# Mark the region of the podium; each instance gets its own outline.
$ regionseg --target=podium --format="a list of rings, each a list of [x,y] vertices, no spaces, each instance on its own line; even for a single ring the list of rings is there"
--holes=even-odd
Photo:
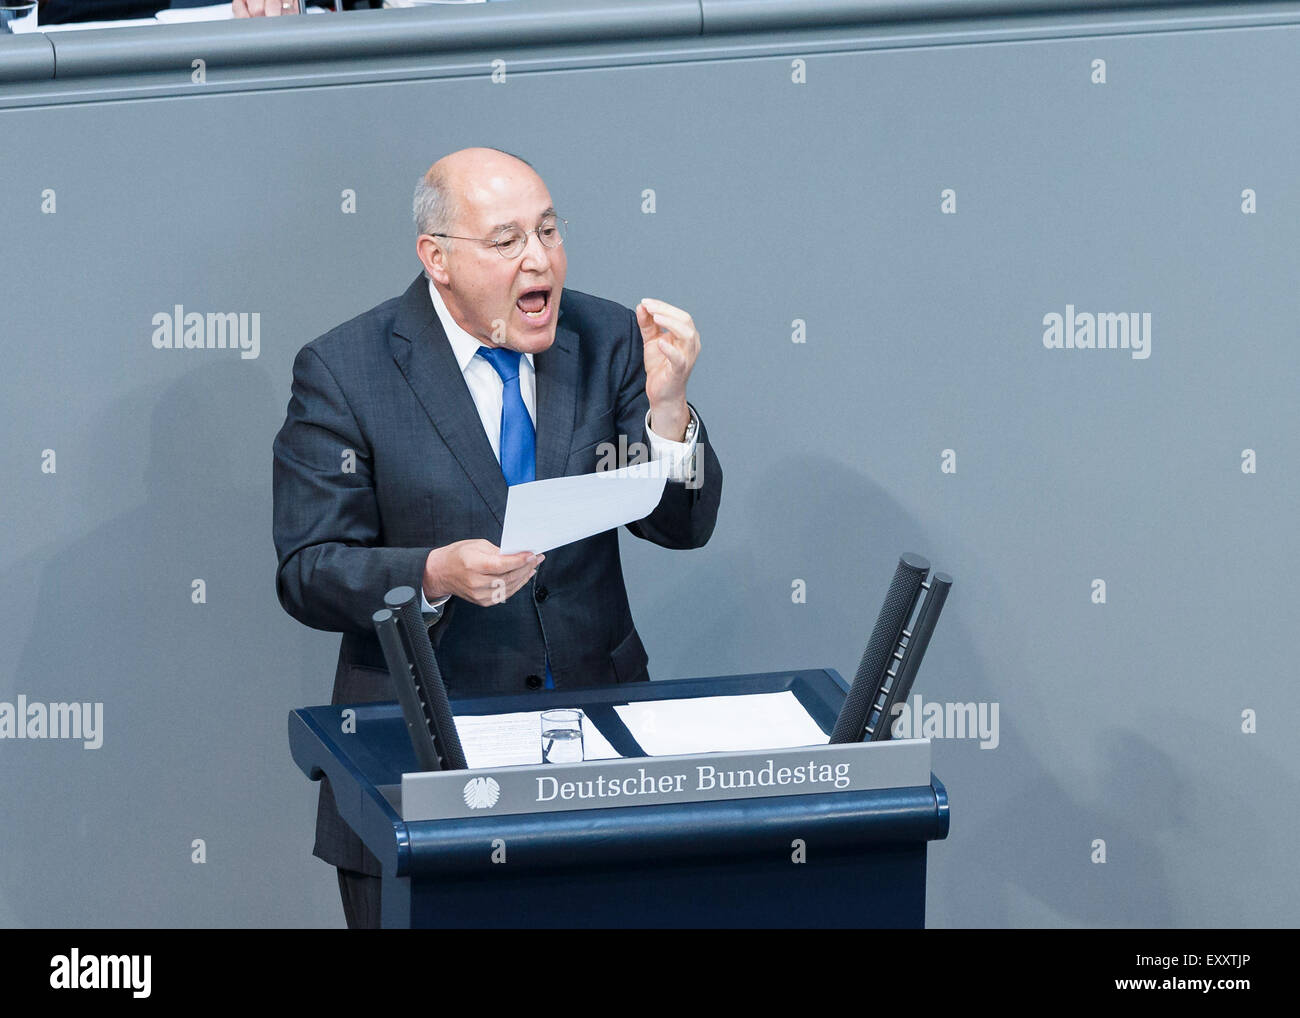
[[[386,928],[522,927],[667,928],[691,927],[918,928],[924,927],[927,843],[948,836],[947,790],[929,770],[929,740],[648,758],[614,708],[630,702],[790,691],[823,731],[830,732],[849,686],[833,669],[650,682],[451,701],[457,717],[579,706],[623,758],[563,766],[567,776],[587,774],[631,792],[677,788],[679,795],[634,794],[594,807],[591,799],[560,803],[550,794],[544,811],[473,812],[468,782],[484,779],[504,804],[534,783],[553,789],[558,766],[485,768],[415,775],[415,757],[398,703],[310,707],[289,713],[289,739],[293,760],[312,781],[328,776],[341,813],[382,866],[382,925]],[[857,775],[849,787],[812,791],[769,779],[809,759],[846,761],[837,772]],[[653,775],[714,773],[729,762],[748,766],[749,784],[737,791],[697,792],[692,801],[680,801],[683,784]],[[442,813],[428,793],[443,788]],[[403,773],[409,802],[403,812]]]

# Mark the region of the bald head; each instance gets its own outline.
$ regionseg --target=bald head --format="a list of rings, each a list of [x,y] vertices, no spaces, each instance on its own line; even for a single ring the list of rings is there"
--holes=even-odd
[[[522,158],[498,149],[487,147],[474,147],[453,152],[435,162],[426,172],[417,184],[414,201],[414,220],[419,234],[457,233],[454,226],[462,211],[467,182],[483,181],[506,174],[526,172],[536,178],[532,165]]]

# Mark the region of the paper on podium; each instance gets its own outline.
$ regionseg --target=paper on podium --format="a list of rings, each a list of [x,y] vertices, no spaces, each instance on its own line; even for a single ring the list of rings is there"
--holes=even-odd
[[[147,18],[80,22],[50,25],[40,25],[24,22],[13,22],[10,27],[13,34],[22,34],[30,32],[38,32],[42,33],[128,27],[154,26],[158,23],[154,17]]]
[[[168,9],[161,10],[155,15],[158,21],[164,23],[174,23],[195,22],[232,19],[235,17],[232,3],[220,3],[196,7]]]
[[[542,764],[541,740],[541,711],[479,716],[459,716],[454,719],[469,768]],[[584,760],[611,759],[620,757],[590,718],[584,715],[582,723]]]
[[[787,690],[782,692],[665,700],[650,700],[615,706],[615,710],[642,749],[651,756],[681,755],[714,752],[737,752],[828,744],[828,737],[806,711],[793,693]]]
[[[547,479],[510,486],[500,548],[503,555],[526,551],[541,553],[647,517],[658,506],[668,477],[661,461],[652,461],[608,471]]]
[[[233,3],[218,3],[197,7],[164,9],[157,12],[156,19],[162,23],[183,23],[234,19]],[[303,14],[328,13],[321,8],[310,6],[301,9]],[[300,6],[307,1],[300,0]]]

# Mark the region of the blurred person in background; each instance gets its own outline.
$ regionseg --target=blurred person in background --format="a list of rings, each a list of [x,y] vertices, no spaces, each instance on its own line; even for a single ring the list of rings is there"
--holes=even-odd
[[[208,0],[104,0],[40,0],[38,16],[40,25],[50,25],[83,22],[145,18],[152,18],[162,9],[209,6]],[[236,17],[278,16],[287,13],[297,14],[302,0],[234,0],[232,11]],[[380,0],[343,0],[341,6],[347,9],[365,9],[382,6]],[[334,10],[334,0],[307,0],[309,5]]]

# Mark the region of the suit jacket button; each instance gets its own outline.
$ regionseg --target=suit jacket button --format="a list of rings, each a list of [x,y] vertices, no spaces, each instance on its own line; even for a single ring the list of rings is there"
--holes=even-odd
[[[535,690],[543,687],[543,680],[539,675],[531,674],[526,676],[525,683],[527,688]]]
[[[545,586],[538,586],[535,590],[535,599],[537,603],[542,603],[547,599],[549,592]]]

